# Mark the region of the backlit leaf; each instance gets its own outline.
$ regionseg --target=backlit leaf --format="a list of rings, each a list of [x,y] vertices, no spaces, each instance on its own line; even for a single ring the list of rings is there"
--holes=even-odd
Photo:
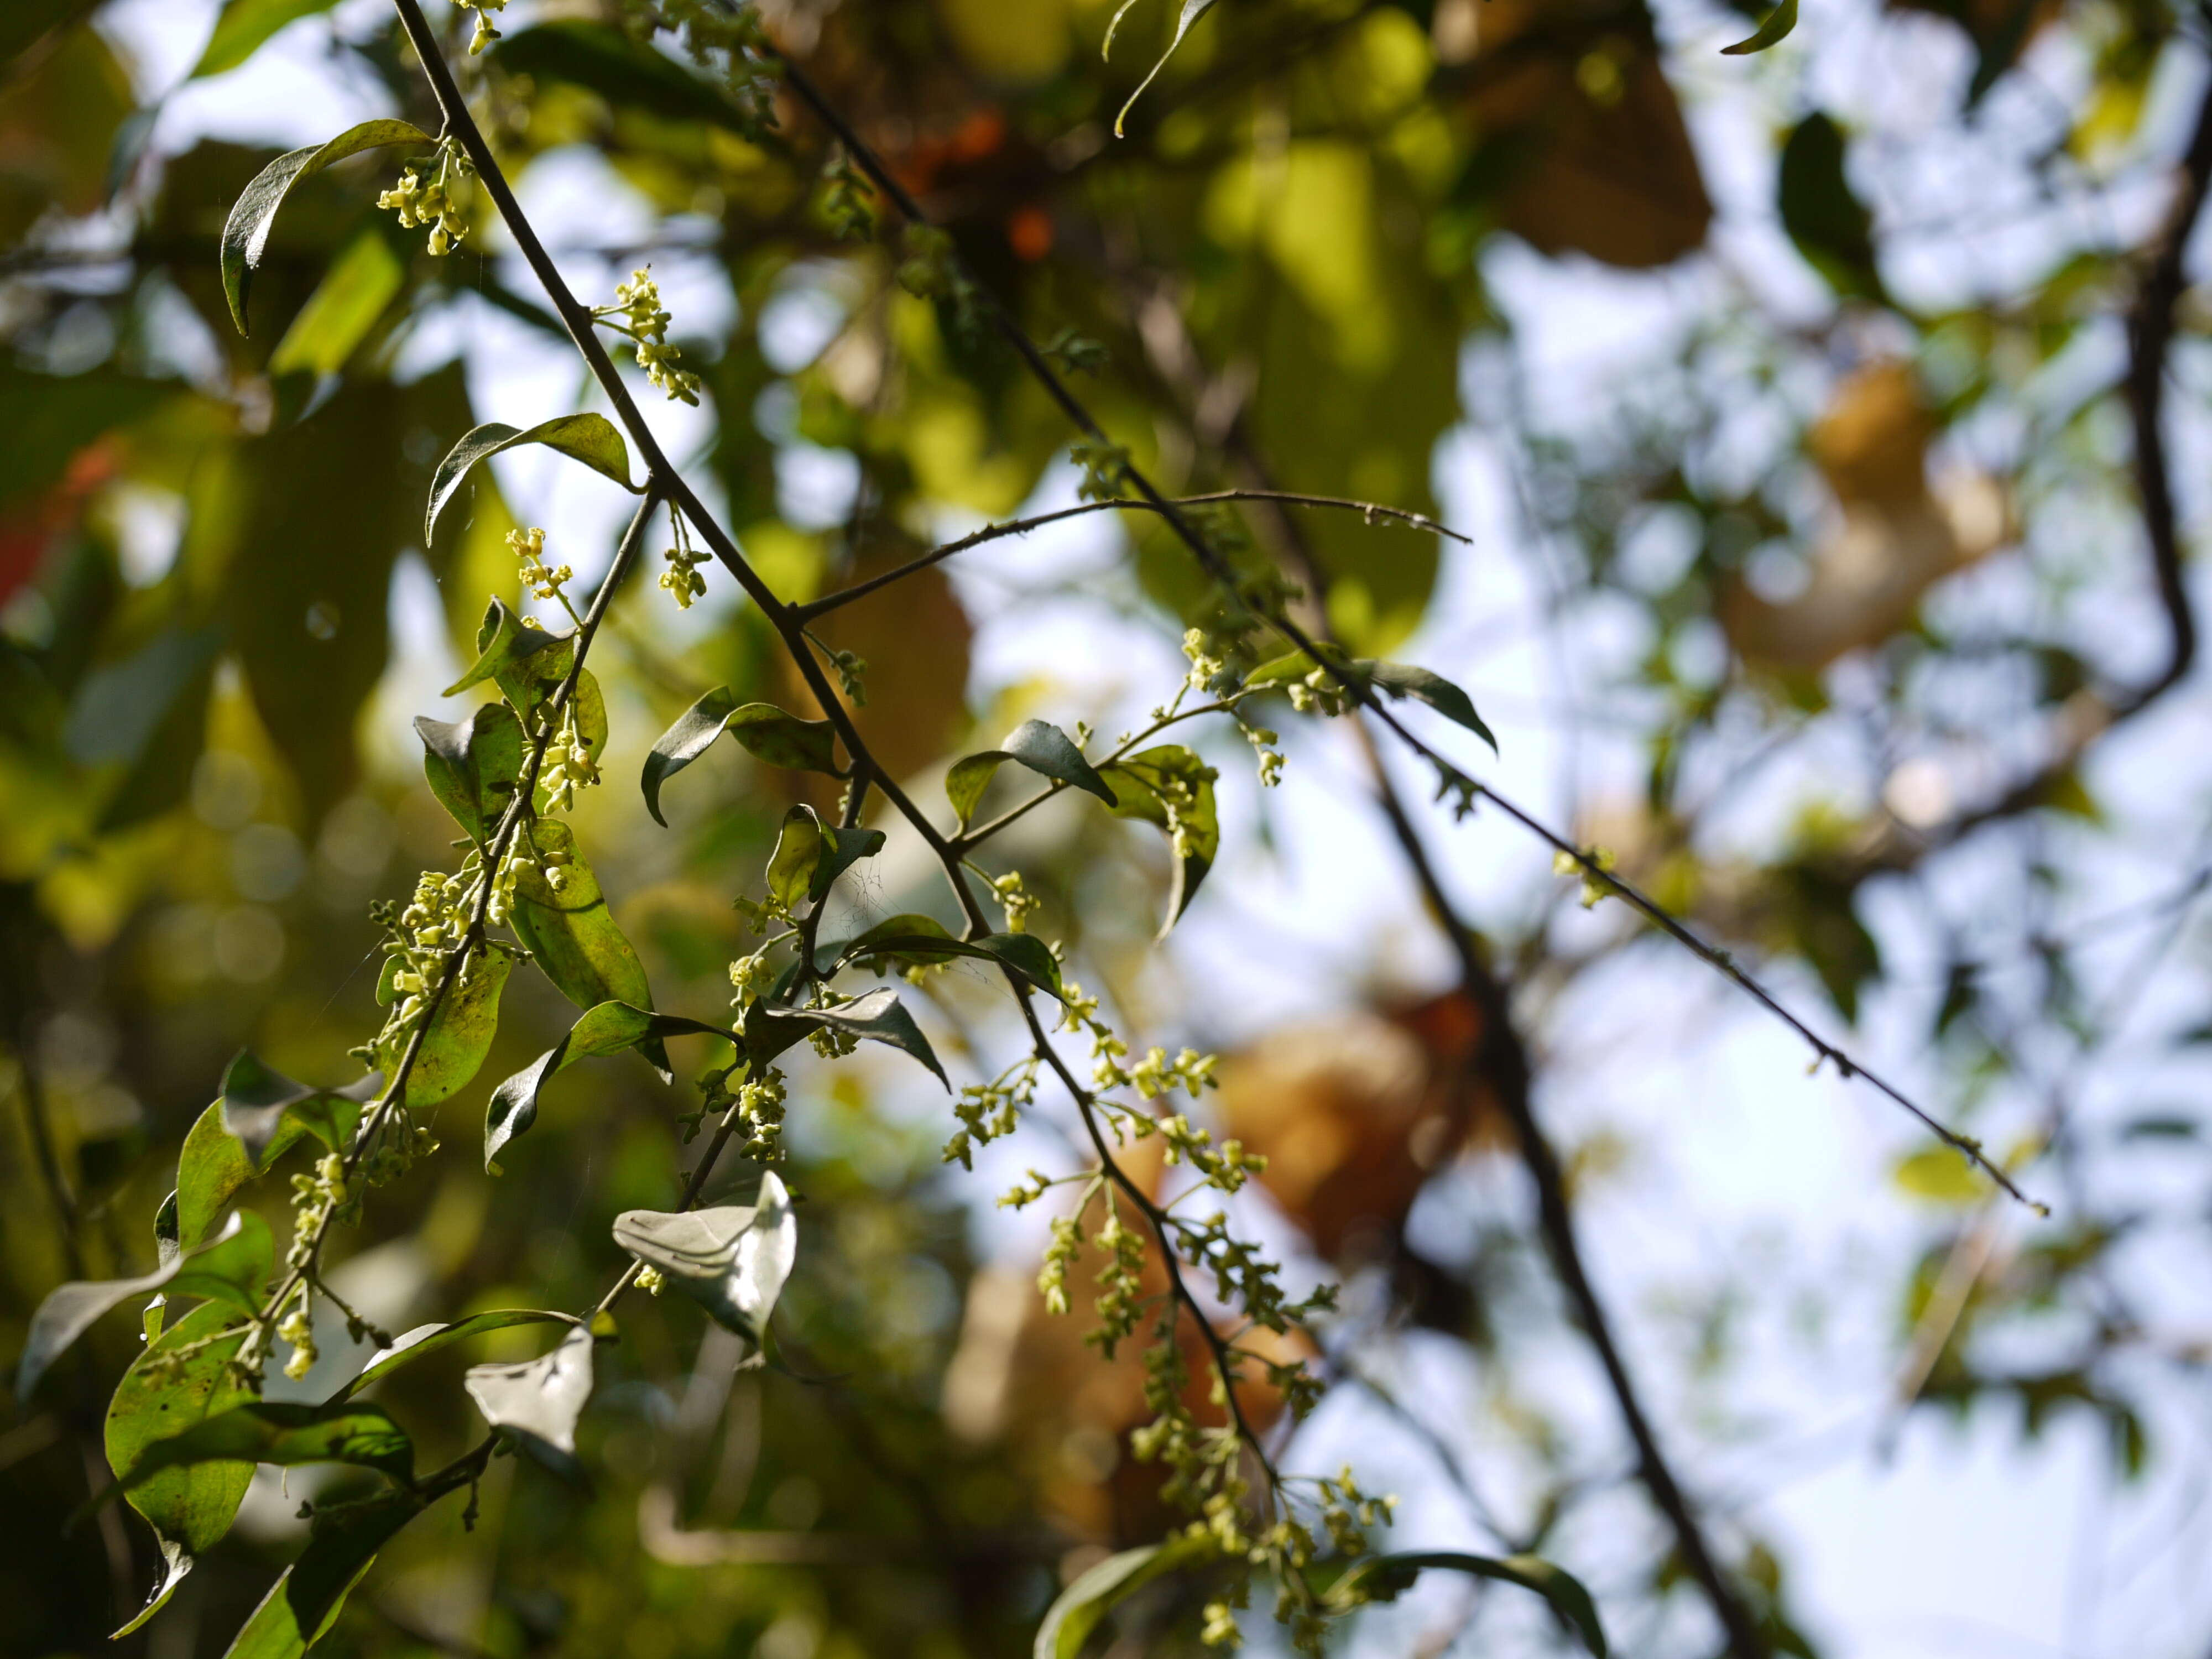
[[[274,222],[287,196],[297,184],[340,160],[369,149],[400,144],[431,145],[432,137],[408,122],[386,118],[361,123],[324,144],[294,150],[270,163],[246,188],[230,210],[221,240],[221,268],[223,289],[240,333],[247,333],[246,306],[252,273],[262,259]]]
[[[1798,0],[1783,0],[1750,37],[1721,49],[1724,55],[1744,55],[1764,51],[1778,44],[1793,31],[1798,18]]]
[[[414,726],[424,746],[424,773],[434,794],[478,847],[488,845],[492,830],[513,799],[522,769],[525,746],[523,732],[513,709],[502,702],[481,705],[466,720],[447,724],[417,716]]]
[[[1422,1570],[1444,1570],[1514,1584],[1541,1595],[1575,1632],[1595,1659],[1606,1659],[1608,1646],[1591,1595],[1577,1579],[1551,1562],[1527,1553],[1502,1559],[1455,1553],[1410,1553],[1378,1557],[1355,1565],[1330,1591],[1330,1601],[1347,1606],[1352,1591],[1364,1590],[1378,1600],[1389,1600],[1411,1585]]]
[[[746,1339],[753,1352],[763,1346],[769,1316],[795,1259],[796,1224],[784,1185],[773,1172],[763,1174],[756,1203],[677,1212],[633,1210],[618,1216],[613,1225],[614,1241],[637,1260],[660,1271],[673,1286],[702,1304],[717,1322]]]
[[[122,1378],[108,1406],[104,1426],[106,1457],[118,1479],[128,1479],[148,1445],[253,1399],[229,1367],[245,1334],[245,1323],[236,1308],[210,1301],[178,1322],[147,1346]],[[126,1630],[134,1629],[157,1610],[196,1559],[226,1534],[253,1474],[252,1462],[223,1460],[162,1470],[131,1487],[125,1498],[152,1527],[163,1545],[166,1566],[154,1598]]]
[[[144,1448],[123,1486],[126,1491],[144,1482],[159,1471],[212,1462],[243,1460],[286,1467],[337,1462],[375,1469],[404,1484],[413,1480],[413,1443],[382,1407],[368,1403],[316,1405],[253,1401],[204,1419],[179,1434],[155,1441]]]
[[[562,18],[516,32],[501,41],[491,55],[505,70],[544,82],[562,82],[592,91],[615,106],[641,110],[660,120],[700,120],[743,132],[748,126],[741,113],[717,85],[688,70],[681,63],[622,30],[580,19]]]
[[[1115,1607],[1148,1584],[1179,1568],[1217,1559],[1218,1551],[1209,1538],[1194,1539],[1182,1534],[1164,1544],[1146,1546],[1117,1553],[1088,1569],[1066,1587],[1048,1607],[1032,1645],[1034,1659],[1081,1659],[1088,1638]]]
[[[246,62],[264,41],[295,20],[331,10],[337,0],[226,0],[208,43],[187,78],[195,79],[221,74]]]
[[[467,1085],[481,1067],[495,1036],[501,994],[518,957],[508,946],[494,941],[471,954],[463,975],[440,1000],[407,1079],[404,1103],[411,1109],[434,1105]],[[404,1053],[404,1043],[394,1043],[386,1062],[396,1067]]]
[[[744,1026],[744,1048],[756,1069],[803,1039],[811,1030],[827,1028],[898,1048],[924,1065],[949,1091],[950,1084],[929,1043],[893,990],[887,988],[832,1008],[775,1007],[764,999],[748,1010]]]
[[[653,1012],[617,1000],[594,1006],[576,1021],[561,1042],[522,1070],[504,1079],[493,1092],[486,1111],[485,1162],[487,1170],[495,1171],[497,1156],[509,1140],[527,1130],[536,1121],[541,1089],[556,1074],[580,1060],[615,1054],[634,1047],[642,1048],[666,1081],[670,1076],[660,1040],[670,1035],[699,1034],[731,1038],[729,1030],[685,1018]]]
[[[568,1000],[586,1010],[612,1000],[646,1009],[653,1006],[650,988],[636,951],[614,921],[599,884],[567,823],[548,819],[532,823],[530,833],[538,863],[522,867],[515,884],[513,924],[542,969]]]
[[[522,445],[537,444],[553,448],[637,494],[639,489],[629,483],[628,451],[620,431],[604,416],[593,412],[559,416],[523,430],[495,422],[479,425],[464,435],[440,464],[434,477],[424,521],[425,544],[433,541],[437,520],[477,463],[502,451]]]
[[[374,1352],[365,1368],[332,1396],[332,1403],[345,1401],[367,1386],[427,1356],[474,1336],[520,1325],[551,1322],[574,1325],[577,1322],[570,1316],[547,1310],[510,1309],[489,1311],[449,1323],[434,1322],[416,1327],[395,1338],[391,1346]]]
[[[267,1226],[257,1215],[235,1215],[216,1237],[190,1254],[164,1252],[166,1258],[153,1273],[132,1279],[64,1283],[47,1294],[32,1318],[16,1371],[17,1400],[26,1404],[51,1364],[105,1313],[133,1297],[167,1287],[171,1294],[198,1296],[228,1305],[235,1315],[254,1313],[272,1261],[272,1244]]]
[[[1368,659],[1332,658],[1338,675],[1380,691],[1393,701],[1408,699],[1423,703],[1479,736],[1496,751],[1496,739],[1462,687],[1425,668]],[[1246,678],[1247,686],[1267,687],[1307,681],[1319,668],[1314,658],[1303,652],[1293,652],[1255,668]]]
[[[249,1051],[241,1051],[225,1071],[218,1105],[223,1128],[239,1140],[253,1168],[266,1169],[276,1139],[288,1121],[298,1122],[331,1150],[343,1153],[350,1149],[363,1106],[376,1099],[383,1085],[382,1073],[374,1072],[339,1089],[323,1089],[298,1082],[265,1066]]]
[[[1192,750],[1179,745],[1162,745],[1109,763],[1101,769],[1117,795],[1116,815],[1152,823],[1170,833],[1171,850],[1176,830],[1182,830],[1185,850],[1175,859],[1167,913],[1158,933],[1164,939],[1188,907],[1217,855],[1219,843],[1218,816],[1213,786],[1215,772]]]
[[[966,828],[988,783],[1000,765],[1010,759],[1056,783],[1085,790],[1111,807],[1116,805],[1115,792],[1064,732],[1045,721],[1031,720],[1008,734],[1000,748],[969,756],[956,763],[946,775],[945,790],[963,830]]]
[[[810,890],[824,854],[828,837],[817,813],[811,806],[798,805],[787,809],[767,867],[767,884],[770,896],[787,908],[798,903]]]
[[[307,1549],[280,1577],[226,1651],[226,1659],[299,1659],[336,1621],[347,1595],[366,1573],[380,1547],[422,1510],[421,1502],[404,1492],[374,1503],[318,1512]]]
[[[340,371],[404,285],[405,269],[379,227],[364,229],[332,263],[319,284],[292,320],[270,356],[267,371],[273,376],[300,373],[325,376]]]
[[[592,1386],[592,1339],[587,1329],[574,1328],[553,1350],[535,1360],[519,1364],[476,1365],[465,1375],[465,1389],[489,1423],[532,1439],[573,1461],[576,1425]]]
[[[1191,27],[1212,9],[1215,0],[1183,0],[1172,37],[1169,45],[1117,114],[1114,128],[1116,137],[1123,136],[1123,125],[1127,113],[1171,58]],[[1109,31],[1107,44],[1110,48],[1111,34]],[[1115,21],[1118,24],[1121,14],[1117,13]],[[1121,10],[1127,12],[1126,3]]]
[[[727,687],[717,687],[700,699],[656,739],[644,765],[641,786],[649,811],[657,823],[666,824],[658,801],[664,782],[702,755],[726,730],[755,757],[780,767],[838,775],[834,750],[834,727],[828,720],[805,720],[769,702],[737,703]]]
[[[890,917],[836,949],[838,961],[870,959],[927,966],[961,957],[991,961],[1010,968],[1027,982],[1056,998],[1060,998],[1059,964],[1044,941],[1030,934],[996,933],[969,942],[954,938],[931,917],[915,913]]]
[[[1900,1159],[1893,1174],[1899,1188],[1912,1195],[1947,1205],[1968,1205],[1985,1200],[1995,1188],[1986,1177],[1975,1170],[1962,1152],[1947,1146],[1932,1146]]]
[[[179,1157],[176,1195],[178,1241],[185,1250],[198,1243],[220,1218],[228,1213],[231,1200],[240,1188],[269,1169],[307,1129],[296,1117],[283,1118],[258,1164],[250,1158],[242,1143],[224,1127],[222,1102],[219,1100],[204,1110],[186,1135]]]

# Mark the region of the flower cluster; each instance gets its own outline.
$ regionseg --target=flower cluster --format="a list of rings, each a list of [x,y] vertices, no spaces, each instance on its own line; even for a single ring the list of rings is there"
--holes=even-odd
[[[489,14],[503,11],[507,0],[453,0],[456,5],[474,14],[475,27],[468,50],[471,56],[477,55],[490,43],[501,36],[489,21]]]
[[[972,340],[981,336],[983,317],[983,293],[959,264],[950,234],[937,227],[909,222],[902,235],[904,257],[896,268],[896,276],[901,286],[917,297],[939,301],[950,311],[953,328],[962,337]]]
[[[688,610],[695,599],[704,595],[706,589],[704,579],[697,574],[697,567],[708,562],[709,556],[693,548],[687,543],[665,550],[663,556],[672,568],[659,577],[659,586],[671,593],[680,609]]]
[[[1122,484],[1132,463],[1128,450],[1121,445],[1085,440],[1074,442],[1069,448],[1070,459],[1080,469],[1083,476],[1079,486],[1079,498],[1085,501],[1116,500],[1122,496]]]
[[[1065,326],[1039,348],[1042,354],[1064,374],[1085,373],[1093,374],[1100,374],[1109,363],[1110,355],[1103,344],[1078,332],[1073,326]]]
[[[544,748],[537,781],[545,811],[557,813],[570,811],[577,788],[598,784],[601,775],[591,746],[580,729],[575,700],[572,696],[561,713],[560,722]],[[559,891],[561,884],[548,872],[549,884]]]
[[[1293,708],[1301,714],[1340,715],[1349,704],[1349,694],[1339,678],[1327,668],[1317,666],[1300,680],[1292,682],[1285,688]]]
[[[1069,1267],[1080,1255],[1082,1243],[1079,1218],[1074,1215],[1054,1218],[1051,1224],[1051,1238],[1042,1260],[1037,1284],[1048,1312],[1054,1316],[1065,1315],[1070,1308],[1066,1283]]]
[[[781,1136],[787,1098],[783,1073],[769,1066],[758,1079],[746,1081],[739,1086],[734,1099],[737,1125],[745,1137],[738,1148],[739,1155],[763,1164],[780,1163],[783,1157]]]
[[[386,930],[382,947],[388,958],[380,992],[388,993],[391,1011],[385,1027],[373,1043],[354,1053],[369,1065],[379,1053],[397,1053],[426,1012],[429,996],[444,975],[450,955],[467,933],[474,884],[470,877],[475,854],[459,873],[450,877],[428,870],[419,875],[415,891],[404,909],[386,902],[372,908],[372,918]]]
[[[753,1004],[776,977],[776,971],[768,957],[767,947],[731,963],[727,966],[728,977],[735,993],[730,1006],[741,1011]]]
[[[1259,781],[1262,787],[1275,787],[1280,783],[1285,758],[1279,748],[1279,734],[1273,729],[1246,720],[1240,714],[1237,718],[1239,728],[1256,752]]]
[[[432,159],[405,162],[397,185],[378,195],[377,207],[395,212],[401,228],[430,228],[427,246],[431,255],[444,256],[462,241],[468,228],[455,190],[471,172],[466,158],[456,145],[443,142]],[[434,161],[434,173],[424,176]]]
[[[823,172],[823,215],[838,240],[865,241],[872,239],[876,227],[872,187],[841,145],[834,149]]]
[[[964,1169],[973,1170],[973,1147],[1010,1135],[1017,1129],[1021,1111],[1033,1103],[1040,1061],[1033,1055],[1016,1064],[988,1083],[965,1086],[953,1109],[962,1127],[948,1139],[942,1154],[943,1163],[959,1162]]]
[[[1099,1348],[1106,1358],[1114,1358],[1120,1342],[1134,1334],[1148,1300],[1141,1285],[1147,1246],[1142,1233],[1122,1225],[1110,1188],[1107,1188],[1107,1218],[1092,1241],[1104,1260],[1097,1278],[1099,1288],[1094,1304],[1097,1322],[1085,1335],[1085,1342]]]
[[[574,618],[575,613],[562,588],[574,577],[574,568],[566,563],[550,568],[544,561],[546,531],[540,527],[508,532],[505,541],[518,561],[520,579],[525,589],[538,600],[558,600]]]
[[[1003,875],[988,879],[991,889],[1004,914],[1007,932],[1016,933],[1026,933],[1028,915],[1037,908],[1040,901],[1027,892],[1022,875],[1018,871],[1011,871]]]
[[[656,7],[632,9],[630,15],[647,17],[655,28],[678,33],[691,59],[702,69],[720,70],[735,104],[737,130],[757,143],[775,126],[772,66],[759,55],[767,44],[753,5],[722,3],[720,0],[660,0]]]
[[[1564,850],[1554,854],[1553,872],[1562,876],[1580,875],[1582,884],[1579,902],[1583,908],[1589,909],[1619,891],[1617,884],[1607,878],[1603,872],[1611,871],[1615,866],[1615,854],[1603,847],[1593,847],[1579,856]]]
[[[634,270],[630,281],[617,287],[616,304],[594,309],[592,317],[632,340],[637,361],[650,381],[671,399],[697,405],[700,378],[681,368],[679,350],[666,343],[666,330],[673,318],[664,307],[656,282],[647,267]]]

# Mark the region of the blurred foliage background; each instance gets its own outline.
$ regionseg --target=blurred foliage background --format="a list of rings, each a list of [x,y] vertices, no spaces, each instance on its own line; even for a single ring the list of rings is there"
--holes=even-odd
[[[2212,878],[2203,712],[2185,561],[2212,434],[2192,234],[2212,175],[2205,16],[2164,0],[1927,0],[1817,6],[1781,48],[1723,58],[1746,18],[1698,0],[1224,0],[1198,23],[1116,138],[1114,117],[1166,41],[1158,7],[1131,13],[1109,58],[1104,0],[773,0],[769,29],[951,233],[963,259],[1039,339],[1088,339],[1085,398],[1164,487],[1273,487],[1380,501],[1451,521],[1474,546],[1359,518],[1253,511],[1254,561],[1311,556],[1346,640],[1466,684],[1501,737],[1496,775],[1960,1123],[2054,1209],[2048,1219],[1995,1200],[1956,1155],[1831,1074],[1493,815],[1420,829],[1510,982],[1568,1183],[1668,1445],[1780,1651],[2201,1652],[2212,1616],[2206,1525],[2206,940],[2190,907]],[[619,503],[611,488],[521,457],[480,471],[429,546],[419,519],[431,466],[470,426],[598,406],[526,272],[477,197],[480,223],[440,260],[376,210],[373,157],[295,192],[255,285],[255,331],[230,325],[216,268],[224,216],[277,150],[391,112],[439,124],[388,13],[372,0],[15,0],[0,17],[0,1352],[54,1284],[143,1271],[184,1133],[240,1047],[295,1076],[335,1081],[376,1023],[370,902],[453,861],[406,724],[471,655],[488,595],[518,599],[503,535],[519,522],[587,574],[605,568]],[[940,1160],[942,1101],[868,1062],[795,1090],[802,1249],[780,1318],[789,1368],[724,1380],[733,1356],[693,1309],[628,1304],[583,1431],[588,1488],[496,1464],[471,1531],[449,1509],[409,1531],[353,1600],[329,1651],[763,1658],[1026,1652],[1056,1587],[1105,1550],[1158,1535],[1157,1483],[1120,1437],[1139,1419],[1134,1363],[1108,1363],[1031,1286],[1038,1231],[988,1200],[1075,1157],[1049,1107],[970,1178]],[[1065,942],[1135,1037],[1225,1050],[1206,1111],[1273,1159],[1256,1211],[1297,1277],[1342,1276],[1323,1412],[1291,1443],[1407,1498],[1398,1541],[1541,1547],[1591,1582],[1626,1652],[1710,1652],[1711,1620],[1635,1481],[1634,1461],[1586,1352],[1563,1316],[1458,988],[1340,728],[1287,733],[1290,775],[1261,798],[1241,742],[1215,752],[1227,841],[1218,870],[1167,952],[1151,941],[1166,887],[1158,843],[1103,818],[1039,813],[1007,850],[1046,901],[1036,929]],[[515,0],[471,98],[573,286],[603,304],[650,262],[703,403],[655,414],[778,592],[808,597],[885,568],[986,520],[1073,500],[1070,432],[1019,362],[897,280],[891,240],[840,236],[825,134],[789,99],[749,138],[727,91],[580,0]],[[1107,729],[1164,695],[1184,620],[1209,602],[1148,520],[1000,544],[837,613],[823,637],[865,659],[876,750],[903,775],[927,777],[1035,713]],[[492,1179],[477,1172],[472,1115],[490,1084],[550,1044],[568,1018],[549,987],[511,995],[498,1046],[437,1123],[447,1152],[378,1194],[336,1282],[372,1317],[399,1327],[479,1307],[589,1305],[621,1262],[607,1224],[674,1198],[690,1103],[632,1060],[576,1073]],[[579,810],[660,1006],[709,1016],[794,777],[726,753],[672,789],[671,830],[630,795],[628,769],[700,692],[805,706],[759,617],[710,568],[708,596],[679,614],[648,580],[617,599],[596,670],[614,720],[609,786]],[[101,1404],[137,1337],[109,1319],[33,1397],[0,1408],[0,1648],[31,1656],[102,1650],[144,1595],[150,1545],[117,1508],[71,1522],[92,1485]],[[1947,1445],[1983,1447],[1958,1522],[1986,1547],[1910,1620],[1862,1618],[1890,1571],[1849,1540],[1890,1526],[1844,1486],[1810,1510],[1782,1501],[1806,1473],[1887,1457],[1941,1474]],[[219,1653],[304,1528],[267,1470],[242,1525],[127,1648]],[[1502,1595],[1425,1588],[1349,1638],[1353,1651],[1544,1651],[1568,1638]],[[526,1331],[423,1364],[389,1387],[428,1457],[477,1434],[460,1370],[536,1349]],[[996,1073],[1007,1035],[979,975],[936,981],[925,1016],[970,1076]],[[927,863],[892,848],[864,908],[927,908]],[[1168,1652],[1189,1632],[1169,1594],[1121,1639]],[[361,1353],[335,1329],[310,1398]]]

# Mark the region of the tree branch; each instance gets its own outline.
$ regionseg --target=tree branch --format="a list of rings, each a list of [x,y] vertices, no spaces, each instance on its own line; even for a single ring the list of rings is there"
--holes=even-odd
[[[805,623],[972,548],[996,539],[1025,534],[1054,523],[1102,511],[1153,511],[1150,502],[1117,498],[1085,503],[1028,518],[994,524],[933,550],[892,569],[791,609]],[[1382,504],[1275,490],[1233,489],[1175,498],[1176,507],[1231,501],[1267,501],[1285,505],[1358,511],[1370,521],[1385,517],[1416,529],[1431,531],[1470,546],[1473,539],[1420,514]]]
[[[2115,718],[2141,710],[2185,678],[2193,664],[2198,636],[2183,572],[2183,559],[2162,424],[2166,360],[2175,331],[2177,307],[2186,285],[2185,256],[2212,184],[2212,86],[2208,88],[2181,163],[2176,191],[2157,234],[2148,248],[2147,267],[2127,319],[2130,360],[2124,387],[2134,428],[2136,470],[2157,592],[2168,618],[2171,641],[2165,669],[2124,702]]]
[[[2028,1198],[1972,1138],[1953,1132],[1903,1093],[1813,1031],[1723,951],[1707,944],[1649,896],[1600,867],[1588,854],[1486,784],[1477,782],[1403,726],[1367,685],[1331,660],[1308,630],[1285,616],[1254,613],[1294,648],[1308,653],[1345,694],[1408,749],[1436,768],[1446,786],[1491,800],[1518,823],[1574,862],[1583,873],[1624,898],[1673,939],[1734,982],[1806,1041],[1820,1060],[1834,1062],[1841,1075],[1862,1077],[1967,1159],[2015,1200],[2045,1213],[2045,1206]],[[929,223],[916,201],[787,53],[771,46],[766,48],[781,65],[794,92],[838,137],[859,167],[910,222]],[[1095,442],[1110,442],[1097,421],[1069,389],[1026,332],[991,291],[977,285],[990,322],[1074,425]],[[1134,464],[1125,459],[1120,469],[1145,506],[1161,515],[1211,578],[1233,596],[1237,591],[1235,572],[1191,526],[1188,519]]]

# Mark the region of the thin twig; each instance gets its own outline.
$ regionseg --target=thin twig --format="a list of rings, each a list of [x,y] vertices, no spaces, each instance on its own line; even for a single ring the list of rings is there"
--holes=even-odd
[[[792,608],[804,622],[858,599],[952,556],[993,540],[1022,535],[1060,521],[1103,511],[1156,511],[1149,501],[1116,498],[1090,502],[1027,518],[990,525],[971,534],[932,550],[886,572]],[[1280,504],[1358,512],[1369,520],[1388,519],[1473,546],[1472,538],[1415,511],[1351,499],[1274,490],[1233,489],[1178,497],[1173,502],[1178,507],[1231,501],[1267,501]]]

